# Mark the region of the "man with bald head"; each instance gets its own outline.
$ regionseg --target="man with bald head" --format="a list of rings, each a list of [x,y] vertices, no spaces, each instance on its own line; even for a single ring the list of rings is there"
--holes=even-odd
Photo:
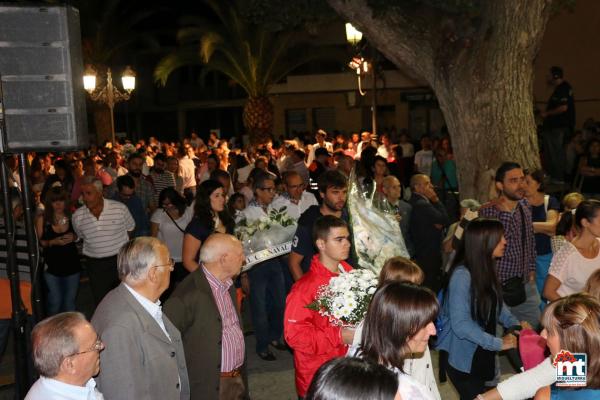
[[[234,236],[215,232],[204,242],[200,252],[200,267],[179,284],[165,305],[164,312],[181,332],[191,387],[191,399],[214,400],[235,400],[248,398],[247,381],[243,368],[245,360],[245,348],[240,316],[235,309],[235,290],[232,280],[240,273],[244,257],[242,245]]]
[[[412,207],[410,228],[410,235],[413,243],[415,260],[425,273],[424,285],[437,293],[441,285],[441,275],[442,260],[441,245],[443,237],[443,229],[450,223],[445,206],[440,202],[428,175],[418,174],[411,177],[410,185],[412,192],[410,203]]]

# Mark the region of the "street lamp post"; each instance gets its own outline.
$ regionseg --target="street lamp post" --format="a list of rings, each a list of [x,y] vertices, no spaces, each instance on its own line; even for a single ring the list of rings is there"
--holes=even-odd
[[[377,139],[377,99],[376,97],[377,87],[375,65],[375,49],[373,49],[372,59],[370,65],[360,54],[353,57],[349,64],[350,68],[356,71],[358,83],[359,92],[361,96],[364,96],[367,92],[362,90],[361,77],[370,71],[372,75],[372,90],[373,88],[371,109],[372,113],[372,139]],[[345,24],[347,42],[354,47],[362,40],[363,34],[349,23]]]
[[[112,76],[112,72],[110,68],[107,69],[106,78],[106,84],[96,89],[96,71],[89,65],[84,76],[84,87],[93,101],[99,102],[107,105],[110,111],[111,133],[111,140],[114,147],[115,141],[114,108],[116,103],[129,100],[132,92],[135,88],[135,72],[128,66],[123,73],[122,78],[123,92],[113,85]]]

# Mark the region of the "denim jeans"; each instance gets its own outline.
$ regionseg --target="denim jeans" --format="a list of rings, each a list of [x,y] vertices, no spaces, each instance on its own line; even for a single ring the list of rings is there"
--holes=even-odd
[[[80,273],[76,273],[68,276],[58,276],[48,273],[44,273],[45,280],[48,292],[47,295],[47,308],[48,316],[51,316],[61,312],[71,311],[75,311],[75,301],[79,287]]]
[[[553,255],[553,253],[547,253],[549,254],[539,255],[536,256],[536,286],[539,293],[543,300],[542,294],[545,283]],[[545,303],[545,301],[541,301],[540,309],[543,310]]]
[[[256,340],[256,353],[266,352],[271,341],[280,341],[283,333],[283,316],[285,304],[285,288],[284,280],[280,258],[275,258],[263,262],[254,266],[248,271],[248,275],[250,286],[250,303],[252,319]]]

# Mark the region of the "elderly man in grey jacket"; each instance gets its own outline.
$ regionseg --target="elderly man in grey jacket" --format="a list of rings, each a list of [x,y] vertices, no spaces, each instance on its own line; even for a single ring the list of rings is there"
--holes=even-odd
[[[118,268],[121,284],[106,295],[96,310],[92,320],[92,324],[106,345],[106,349],[101,353],[101,362],[102,368],[97,380],[99,388],[107,399],[116,400],[146,399],[167,400],[182,400],[190,398],[188,375],[180,332],[162,312],[159,297],[169,287],[170,275],[174,264],[165,245],[156,238],[140,237],[130,241],[121,248],[118,257]]]

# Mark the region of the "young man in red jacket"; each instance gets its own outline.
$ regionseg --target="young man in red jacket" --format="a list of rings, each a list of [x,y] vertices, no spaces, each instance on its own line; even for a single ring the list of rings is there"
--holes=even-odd
[[[331,324],[326,317],[322,316],[317,312],[305,307],[314,301],[318,290],[323,285],[328,284],[331,278],[338,275],[341,270],[349,271],[353,268],[344,261],[348,258],[351,246],[348,227],[345,221],[335,216],[327,215],[316,220],[313,230],[313,236],[318,252],[313,258],[309,271],[299,280],[294,285],[287,299],[284,320],[284,334],[286,342],[294,351],[295,374],[297,391],[299,398],[303,398],[317,369],[324,363],[335,357],[345,356],[347,349],[347,345],[351,343],[354,335],[354,330],[338,327]]]

